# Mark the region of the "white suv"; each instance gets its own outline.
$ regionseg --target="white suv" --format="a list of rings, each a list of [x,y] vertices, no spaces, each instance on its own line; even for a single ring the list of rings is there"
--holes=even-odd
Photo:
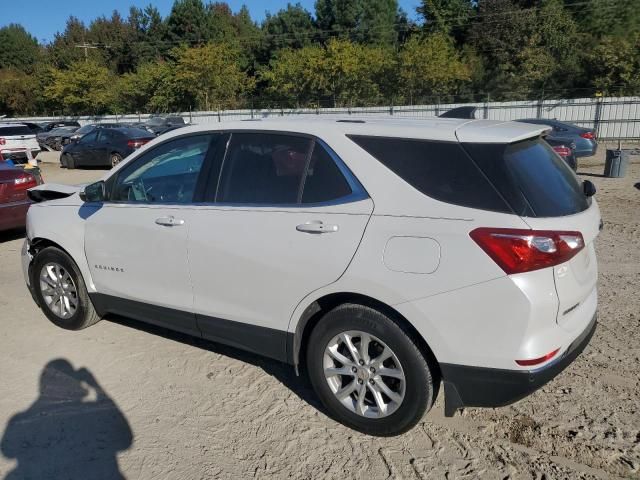
[[[255,352],[305,369],[328,414],[356,430],[377,435],[394,435],[410,429],[432,405],[443,381],[447,416],[464,406],[501,406],[525,397],[563,370],[585,348],[596,326],[597,272],[594,242],[602,222],[591,182],[582,182],[540,137],[547,126],[479,120],[331,120],[283,119],[183,128],[152,141],[83,191],[47,184],[29,192],[38,203],[30,208],[23,257],[25,277],[35,300],[52,323],[71,330],[85,328],[107,314],[122,315]]]
[[[29,156],[25,153],[28,149],[34,158],[41,151],[35,135],[28,126],[22,124],[4,123],[0,123],[0,157],[14,159],[22,158],[26,161]]]

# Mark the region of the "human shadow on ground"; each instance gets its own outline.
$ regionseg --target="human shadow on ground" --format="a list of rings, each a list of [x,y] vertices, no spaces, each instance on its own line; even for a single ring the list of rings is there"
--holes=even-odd
[[[47,364],[41,373],[39,398],[26,410],[15,414],[10,420],[0,442],[0,450],[5,457],[18,460],[17,466],[6,475],[5,480],[29,479],[124,479],[117,462],[117,453],[126,450],[132,445],[133,435],[127,420],[115,403],[101,387],[89,370],[82,368],[76,370],[66,359],[56,359]]]

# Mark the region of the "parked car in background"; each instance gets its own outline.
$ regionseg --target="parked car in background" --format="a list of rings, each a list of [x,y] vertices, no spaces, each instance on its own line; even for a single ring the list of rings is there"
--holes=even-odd
[[[48,131],[43,131],[37,134],[37,140],[40,147],[44,150],[49,150],[60,151],[62,148],[62,139],[64,135],[71,134],[80,128],[76,126],[65,126],[61,127],[58,127]]]
[[[182,128],[186,127],[188,125],[173,125],[157,131],[155,135],[160,136],[172,131]]]
[[[152,132],[157,135],[164,133],[171,127],[181,127],[186,125],[186,124],[183,118],[179,116],[170,116],[162,117],[153,117],[144,122],[135,126],[144,128]]]
[[[547,136],[545,139],[552,148],[567,164],[573,171],[577,171],[577,158],[575,153],[576,145],[574,141],[568,138],[554,137]]]
[[[130,127],[119,127],[115,128],[98,128],[82,137],[78,142],[71,143],[63,147],[60,162],[62,167],[71,169],[81,166],[107,166],[112,167],[116,165],[134,151],[155,138],[151,132],[142,129]]]
[[[41,150],[35,135],[25,124],[5,123],[0,123],[0,154],[6,159],[8,158],[19,163],[27,161],[26,149],[30,149],[34,158]]]
[[[55,128],[64,127],[81,127],[80,123],[77,121],[56,121],[52,122],[46,122],[40,125],[44,131],[49,131]]]
[[[442,382],[446,416],[465,406],[497,407],[515,402],[544,385],[575,360],[593,335],[597,321],[597,260],[594,245],[601,221],[593,184],[580,181],[540,137],[548,128],[524,123],[446,119],[299,119],[247,122],[238,121],[176,130],[154,140],[96,183],[75,189],[47,184],[30,191],[33,200],[46,200],[30,208],[22,257],[25,280],[38,306],[51,322],[68,330],[83,330],[111,312],[243,349],[304,368],[326,410],[336,419],[357,430],[373,435],[394,435],[409,430],[432,407]]]
[[[24,227],[26,219],[27,211],[31,202],[27,196],[27,190],[42,183],[42,178],[40,174],[35,172],[31,174],[28,170],[12,165],[5,161],[0,156],[0,231]]]
[[[79,140],[85,135],[90,133],[99,128],[117,128],[130,126],[130,125],[118,123],[105,123],[101,124],[91,124],[85,125],[73,132],[66,134],[62,135],[62,141],[61,139],[62,146],[68,145],[70,143],[75,142]]]
[[[562,138],[570,138],[576,145],[575,153],[576,157],[585,157],[595,155],[598,146],[594,129],[585,128],[568,123],[559,121],[554,119],[519,119],[518,122],[550,126],[552,129],[548,137],[553,138],[557,137]]]
[[[34,122],[16,122],[10,121],[6,123],[13,123],[27,126],[33,134],[36,134],[42,131],[43,131],[43,124]]]

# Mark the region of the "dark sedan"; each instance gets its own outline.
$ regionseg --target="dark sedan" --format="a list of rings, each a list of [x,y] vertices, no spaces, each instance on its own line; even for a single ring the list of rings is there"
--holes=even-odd
[[[552,131],[549,135],[550,138],[558,137],[571,139],[576,145],[575,153],[577,157],[583,157],[595,155],[598,146],[594,130],[581,127],[568,123],[550,119],[522,119],[516,121],[527,123],[547,125],[552,127]]]
[[[62,152],[60,160],[62,167],[71,169],[81,166],[107,166],[112,167],[116,165],[129,154],[156,137],[148,131],[136,128],[125,127],[117,128],[99,128],[84,136],[77,142],[71,143],[65,146]]]
[[[573,171],[577,171],[577,160],[575,152],[576,146],[575,142],[571,138],[551,137],[546,137],[545,139],[556,153],[565,161]]]
[[[27,196],[27,190],[42,183],[41,176],[35,172],[33,174],[22,168],[14,166],[11,163],[3,161],[0,156],[0,231],[17,228],[21,228],[25,226],[26,214],[31,202]]]
[[[103,124],[87,124],[75,131],[62,135],[61,143],[63,147],[64,146],[73,142],[77,142],[84,136],[100,128],[117,128],[131,126],[131,125],[115,123],[105,123]]]

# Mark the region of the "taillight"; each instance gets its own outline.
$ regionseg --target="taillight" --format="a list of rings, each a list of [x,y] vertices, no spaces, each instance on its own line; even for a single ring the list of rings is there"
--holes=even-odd
[[[553,266],[566,262],[584,248],[584,240],[581,232],[569,231],[551,231],[516,229],[486,228],[478,228],[469,233],[471,237],[507,274],[522,273]]]
[[[580,134],[581,137],[587,139],[591,140],[595,139],[595,136],[593,132],[587,132]]]
[[[6,145],[6,141],[5,138],[0,138],[0,145]]]
[[[570,148],[563,145],[564,146],[556,146],[552,147],[554,151],[563,157],[567,157],[571,155],[571,150]]]
[[[152,139],[132,139],[127,142],[128,147],[135,149],[139,148],[149,142]]]
[[[25,173],[14,179],[14,188],[17,190],[26,190],[30,188],[35,187],[38,185],[36,178],[32,174]]]
[[[533,359],[519,360],[515,360],[516,363],[521,366],[532,366],[540,364],[549,360],[555,356],[559,352],[559,348],[541,357]]]

